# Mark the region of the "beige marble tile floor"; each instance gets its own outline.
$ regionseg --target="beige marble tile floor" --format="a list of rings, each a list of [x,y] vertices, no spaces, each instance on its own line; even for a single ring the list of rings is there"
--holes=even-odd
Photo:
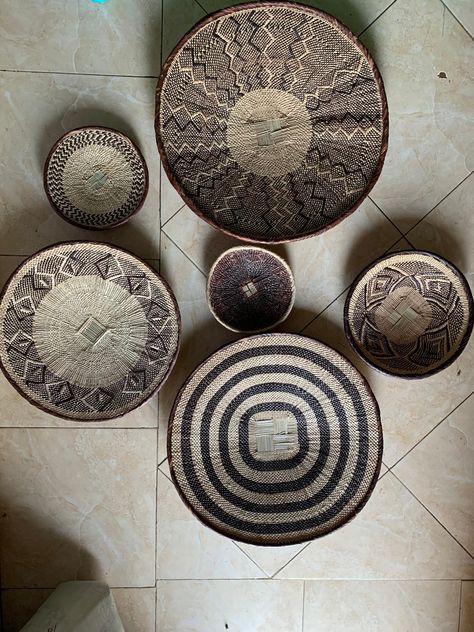
[[[111,585],[126,632],[474,632],[474,340],[448,370],[422,381],[404,382],[377,373],[354,356],[343,335],[342,310],[347,289],[355,275],[374,258],[392,249],[425,248],[446,256],[462,269],[474,289],[473,61],[474,4],[469,0],[307,0],[334,14],[356,32],[374,55],[385,81],[390,111],[390,142],[386,164],[378,184],[357,212],[322,236],[274,249],[288,260],[295,274],[297,295],[294,311],[281,330],[302,332],[331,344],[352,359],[371,384],[380,405],[385,438],[384,463],[373,497],[359,516],[342,530],[310,544],[270,548],[235,543],[201,525],[185,507],[171,483],[166,454],[167,417],[179,386],[197,363],[219,346],[237,337],[213,321],[205,300],[206,275],[215,257],[237,241],[222,235],[196,217],[173,190],[160,164],[154,136],[154,89],[162,62],[185,32],[204,15],[238,0],[0,0],[0,286],[24,257],[55,241],[97,237],[63,222],[50,209],[42,188],[41,169],[50,146],[63,131],[89,123],[119,128],[138,142],[150,167],[151,187],[145,206],[126,226],[100,234],[100,239],[126,247],[154,264],[170,283],[178,299],[183,319],[183,344],[176,367],[158,397],[115,423],[75,423],[52,417],[28,405],[0,375],[0,567],[4,632],[17,632],[61,580],[102,579]]]

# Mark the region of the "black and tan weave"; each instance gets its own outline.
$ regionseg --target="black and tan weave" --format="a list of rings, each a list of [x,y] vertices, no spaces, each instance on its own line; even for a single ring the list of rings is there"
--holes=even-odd
[[[156,132],[159,149],[169,178],[189,206],[211,224],[242,239],[259,242],[281,242],[313,235],[329,227],[349,214],[363,201],[378,177],[385,157],[388,135],[388,111],[381,78],[370,55],[353,34],[333,17],[310,7],[283,2],[270,1],[230,7],[206,18],[184,37],[165,63],[157,90]]]
[[[187,380],[177,397],[171,415],[168,437],[168,455],[173,479],[183,499],[197,516],[210,527],[234,539],[262,545],[283,545],[309,540],[328,533],[351,519],[365,504],[377,480],[382,457],[382,437],[378,406],[368,385],[352,364],[331,348],[310,338],[293,334],[270,333],[244,338],[221,349],[204,361]]]
[[[402,251],[383,257],[367,268],[354,282],[346,300],[344,316],[346,335],[355,349],[368,363],[385,372],[407,378],[418,378],[433,374],[451,364],[463,350],[471,334],[473,323],[473,300],[468,284],[460,271],[447,261],[432,253],[421,251]]]
[[[114,418],[133,410],[145,401],[159,388],[171,369],[178,351],[180,324],[178,307],[170,288],[153,269],[133,255],[113,246],[94,242],[69,242],[55,245],[37,253],[27,260],[16,270],[3,290],[0,303],[0,360],[3,371],[14,387],[33,404],[55,415],[78,420],[91,421]]]
[[[45,163],[44,185],[49,200],[54,209],[66,220],[74,224],[90,230],[109,229],[124,223],[141,208],[148,190],[148,174],[145,161],[137,146],[127,137],[121,133],[111,129],[100,127],[85,127],[68,132],[53,147]]]
[[[229,249],[220,256],[213,265],[208,278],[207,293],[210,310],[219,322],[233,331],[247,333],[254,333],[267,330],[282,322],[289,314],[293,305],[295,293],[294,279],[290,269],[284,260],[270,251],[254,246],[243,246]]]

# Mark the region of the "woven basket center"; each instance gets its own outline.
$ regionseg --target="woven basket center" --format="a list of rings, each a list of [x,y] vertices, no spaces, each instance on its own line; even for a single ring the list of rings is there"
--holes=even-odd
[[[261,89],[249,92],[237,101],[229,116],[227,131],[227,142],[233,158],[245,169],[255,174],[272,177],[276,175],[283,175],[293,171],[301,165],[305,158],[311,142],[312,128],[310,117],[305,105],[296,97],[290,93],[273,89]]]
[[[270,411],[263,413],[257,413],[250,419],[249,430],[250,451],[255,458],[262,460],[287,459],[293,456],[299,447],[297,432],[297,423],[295,418],[291,413],[284,411]]]
[[[56,375],[74,384],[86,387],[93,386],[103,387],[118,381],[133,369],[144,351],[148,335],[147,317],[138,299],[116,283],[93,276],[85,275],[66,280],[52,288],[36,308],[33,327],[37,351],[44,364]]]
[[[64,192],[74,206],[85,212],[97,214],[113,211],[126,203],[131,193],[133,185],[133,173],[130,163],[122,153],[114,147],[98,145],[91,145],[79,149],[70,156],[65,166],[62,181]]]
[[[426,330],[429,326],[432,318],[432,310],[430,305],[417,289],[406,287],[399,287],[386,297],[375,313],[376,324],[380,331],[392,342],[400,345],[409,344],[417,340]]]

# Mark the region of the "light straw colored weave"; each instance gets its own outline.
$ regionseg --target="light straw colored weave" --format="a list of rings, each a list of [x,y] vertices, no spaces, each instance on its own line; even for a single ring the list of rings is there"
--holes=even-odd
[[[8,379],[32,403],[56,415],[81,420],[108,419],[122,415],[137,407],[156,391],[167,375],[176,357],[179,339],[179,311],[170,289],[156,272],[136,257],[116,247],[92,242],[72,242],[53,246],[34,255],[20,266],[5,287],[0,306],[0,360]]]
[[[148,176],[145,162],[137,147],[124,135],[114,130],[97,127],[85,127],[66,133],[54,146],[45,164],[45,186],[48,197],[55,210],[68,221],[88,229],[108,229],[123,223],[140,208],[146,195],[148,186]]]

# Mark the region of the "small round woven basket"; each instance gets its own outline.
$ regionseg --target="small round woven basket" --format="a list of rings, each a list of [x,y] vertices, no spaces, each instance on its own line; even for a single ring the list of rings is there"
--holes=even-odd
[[[332,16],[311,7],[287,2],[265,1],[230,7],[206,17],[181,40],[164,65],[157,88],[156,134],[163,165],[172,183],[191,209],[214,226],[241,239],[264,243],[278,243],[315,235],[334,225],[355,210],[373,187],[382,169],[388,141],[388,110],[381,77],[371,56],[353,33]]]
[[[468,342],[473,326],[473,298],[466,280],[462,274],[453,264],[430,252],[409,250],[386,255],[367,267],[354,281],[345,302],[344,321],[346,335],[356,352],[369,364],[383,372],[405,378],[420,378],[431,375],[450,365],[460,354]]]
[[[272,328],[286,319],[292,308],[295,296],[295,285],[290,268],[282,258],[267,250],[253,246],[242,246],[229,249],[215,261],[208,278],[207,293],[209,307],[213,315],[222,325],[235,332],[254,333],[265,331]]]
[[[284,545],[310,540],[334,530],[355,516],[366,502],[378,478],[382,454],[382,435],[378,406],[366,381],[347,359],[329,347],[310,338],[293,334],[270,333],[245,338],[224,347],[205,360],[187,380],[177,397],[171,415],[168,433],[168,455],[172,477],[184,501],[201,521],[217,531],[234,539],[260,545]]]
[[[29,258],[14,272],[0,296],[0,364],[7,378],[20,394],[42,410],[64,418],[86,421],[111,419],[126,414],[146,401],[161,385],[171,370],[178,352],[180,329],[180,318],[177,304],[167,283],[150,267],[135,256],[119,248],[102,243],[78,241],[58,244],[41,251]]]
[[[137,146],[125,135],[115,130],[102,127],[84,127],[70,131],[58,140],[50,152],[45,164],[44,173],[44,187],[51,205],[62,218],[73,224],[89,230],[103,230],[113,228],[124,223],[142,207],[148,190],[148,170],[144,159]]]

